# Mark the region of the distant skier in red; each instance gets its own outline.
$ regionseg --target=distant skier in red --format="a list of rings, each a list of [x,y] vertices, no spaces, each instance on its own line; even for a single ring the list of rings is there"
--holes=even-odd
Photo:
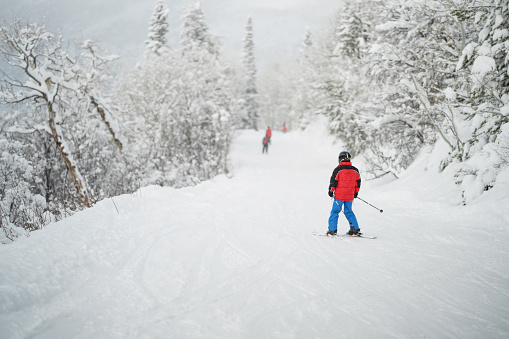
[[[264,137],[262,142],[263,144],[262,154],[264,153],[268,153],[268,148],[269,138],[266,134],[265,137]]]
[[[338,156],[339,164],[334,170],[330,179],[330,183],[328,193],[330,197],[334,197],[334,200],[328,223],[329,224],[328,228],[327,235],[336,235],[339,215],[343,206],[344,206],[344,213],[350,224],[350,230],[346,233],[349,235],[361,235],[360,229],[355,215],[352,209],[353,200],[357,197],[361,184],[361,180],[359,172],[357,168],[352,165],[350,152],[342,151]]]
[[[268,137],[268,141],[270,144],[271,135],[271,133],[272,135],[271,130],[269,125],[266,131],[266,136]]]

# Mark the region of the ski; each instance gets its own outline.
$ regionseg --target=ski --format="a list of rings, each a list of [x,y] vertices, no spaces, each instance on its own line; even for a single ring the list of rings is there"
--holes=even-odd
[[[330,238],[339,238],[339,235],[334,235],[320,234],[316,232],[311,233],[316,236],[318,236]]]
[[[361,235],[356,235],[340,234],[342,235],[338,235],[338,237],[343,237],[360,238],[370,239],[374,239],[378,238],[376,236],[374,237],[367,236]]]
[[[313,232],[312,234],[316,236],[319,236],[331,238],[338,238],[345,237],[358,238],[373,239],[377,239],[377,237],[375,235],[374,237],[361,235],[356,235],[340,234],[334,235],[320,234],[317,232]]]

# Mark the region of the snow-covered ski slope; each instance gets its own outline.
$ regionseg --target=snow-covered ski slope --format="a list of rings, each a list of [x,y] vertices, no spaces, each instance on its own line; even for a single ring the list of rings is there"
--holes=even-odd
[[[246,131],[236,138],[231,152],[232,178],[222,176],[194,187],[179,189],[147,187],[134,194],[105,200],[91,208],[9,245],[0,246],[0,338],[389,338],[509,338],[509,186],[502,183],[468,206],[450,204],[448,193],[455,188],[431,169],[424,171],[429,157],[424,153],[401,179],[389,183],[364,182],[359,196],[385,211],[381,213],[357,199],[353,206],[365,235],[377,235],[377,240],[318,237],[311,234],[316,231],[325,233],[331,202],[326,193],[329,179],[342,147],[333,144],[322,127],[316,126],[305,132],[274,133],[268,155],[261,155],[263,132]],[[340,232],[347,232],[347,223],[343,215],[340,219]],[[354,158],[353,163],[362,170],[362,163]]]

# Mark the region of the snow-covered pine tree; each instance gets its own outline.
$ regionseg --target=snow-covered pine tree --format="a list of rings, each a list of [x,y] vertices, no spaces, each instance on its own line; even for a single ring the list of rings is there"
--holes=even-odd
[[[259,118],[258,109],[259,105],[258,100],[258,94],[256,80],[256,68],[254,52],[253,29],[251,16],[248,15],[243,43],[242,62],[245,74],[245,87],[243,99],[245,104],[244,107],[244,115],[242,123],[242,128],[250,128],[257,129],[257,119]]]
[[[294,88],[293,98],[294,106],[294,113],[295,117],[294,121],[289,121],[289,127],[293,127],[291,125],[297,126],[301,129],[305,129],[312,120],[315,113],[313,109],[315,106],[312,93],[313,92],[311,79],[314,72],[312,63],[314,50],[312,35],[308,27],[306,27],[305,32],[299,51],[297,60],[297,64],[290,66],[294,68],[294,80],[293,84]]]
[[[425,38],[418,40],[421,35],[412,33],[412,29],[419,32],[421,21],[424,15],[418,14],[415,9],[417,5],[408,1],[389,1],[377,6],[381,21],[377,25],[372,38],[373,43],[366,58],[368,68],[366,72],[370,77],[372,95],[369,101],[374,108],[370,121],[371,130],[366,141],[369,146],[366,152],[367,169],[370,176],[377,177],[388,174],[398,176],[404,169],[410,165],[423,144],[424,140],[422,133],[426,126],[425,121],[419,113],[419,100],[408,88],[412,74],[418,74],[420,81],[425,74],[418,68],[414,70],[413,65],[419,66],[421,49],[426,49]]]
[[[313,60],[315,71],[312,87],[316,90],[313,97],[317,97],[318,106],[318,112],[327,116],[330,120],[331,132],[344,142],[345,146],[351,154],[359,154],[366,146],[365,117],[366,113],[363,107],[369,93],[364,74],[362,73],[365,62],[361,60],[360,48],[367,38],[367,32],[363,30],[357,32],[357,27],[370,27],[368,11],[362,2],[358,7],[356,14],[356,19],[352,22],[351,17],[344,14],[349,11],[349,7],[341,8],[336,14],[335,19],[326,35],[318,45],[314,47],[320,50],[314,53],[317,60]],[[346,49],[346,41],[354,43],[356,47],[352,49]],[[360,35],[354,38],[353,32]]]
[[[380,98],[385,110],[374,122],[374,131],[370,134],[373,139],[370,159],[372,159],[373,174],[388,172],[379,168],[381,163],[396,175],[409,166],[423,145],[435,143],[437,133],[450,146],[452,151],[462,146],[457,124],[460,115],[453,102],[446,100],[448,95],[457,88],[460,75],[455,72],[455,65],[462,46],[470,30],[451,15],[452,8],[459,8],[460,3],[444,2],[425,3],[406,1],[384,3],[379,9],[387,20],[377,25],[377,40],[370,51],[370,73],[380,90]]]
[[[205,21],[200,2],[185,9],[181,34],[181,52],[184,64],[181,69],[184,73],[183,80],[179,84],[179,89],[184,95],[178,103],[179,119],[181,126],[178,136],[181,149],[179,162],[185,161],[191,166],[182,173],[188,178],[198,181],[206,180],[219,173],[227,172],[226,160],[232,135],[233,121],[230,117],[230,108],[232,100],[232,91],[219,58],[220,52],[220,46],[217,38],[209,33],[209,28]],[[194,183],[188,180],[188,184]]]
[[[167,47],[167,43],[166,36],[168,32],[168,26],[167,18],[169,11],[163,0],[157,0],[149,24],[149,31],[147,40],[145,41],[147,54],[161,55]]]
[[[474,110],[467,117],[472,119],[477,116],[474,128],[475,132],[469,143],[475,143],[484,138],[493,140],[500,131],[500,127],[509,121],[507,115],[500,112],[500,108],[509,102],[509,23],[507,19],[509,15],[509,0],[485,0],[484,5],[484,10],[479,10],[475,15],[476,22],[480,24],[481,29],[478,35],[478,40],[467,45],[463,52],[457,68],[460,69],[465,67],[469,68],[471,84],[468,100]]]
[[[219,46],[216,38],[208,33],[208,28],[200,5],[196,4],[184,9],[180,49],[173,51],[167,51],[164,55],[147,58],[138,66],[120,78],[117,87],[117,99],[125,111],[123,124],[127,125],[129,142],[129,162],[136,179],[140,185],[156,184],[177,187],[190,186],[219,174],[227,172],[227,157],[233,129],[233,119],[230,119],[230,107],[233,100],[232,92],[222,64],[219,60]]]
[[[189,54],[190,51],[195,50],[204,50],[208,51],[210,55],[217,57],[219,56],[219,43],[217,38],[209,33],[209,28],[205,21],[204,14],[200,2],[197,2],[196,4],[186,7],[182,16],[182,26],[180,36],[180,48],[183,54]]]
[[[309,52],[313,44],[312,39],[312,35],[308,27],[306,27],[304,36],[300,46],[299,55],[298,57],[300,62],[301,61],[307,59],[309,56]]]
[[[355,5],[350,1],[346,1],[342,10],[338,14],[339,18],[337,28],[336,26],[337,44],[334,53],[337,54],[342,54],[351,58],[361,58],[361,50],[366,44],[366,40],[369,38],[368,31],[367,23],[360,15],[364,14],[362,10],[366,3],[362,1],[356,1]]]
[[[495,184],[497,175],[509,165],[509,159],[507,149],[509,142],[509,20],[509,0],[486,0],[481,2],[479,6],[475,6],[456,13],[460,20],[473,21],[480,26],[477,38],[465,46],[457,66],[458,71],[467,70],[465,90],[461,95],[462,111],[466,116],[471,134],[465,141],[465,146],[460,157],[465,163],[457,167],[458,176],[462,183],[464,203],[467,203],[477,197]]]

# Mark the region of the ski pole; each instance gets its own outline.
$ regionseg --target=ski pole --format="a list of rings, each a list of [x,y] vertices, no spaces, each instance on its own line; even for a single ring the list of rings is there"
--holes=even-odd
[[[358,199],[369,205],[374,208],[380,211],[380,213],[384,212],[382,211],[384,210],[380,209],[364,200],[358,197],[356,198]]]

